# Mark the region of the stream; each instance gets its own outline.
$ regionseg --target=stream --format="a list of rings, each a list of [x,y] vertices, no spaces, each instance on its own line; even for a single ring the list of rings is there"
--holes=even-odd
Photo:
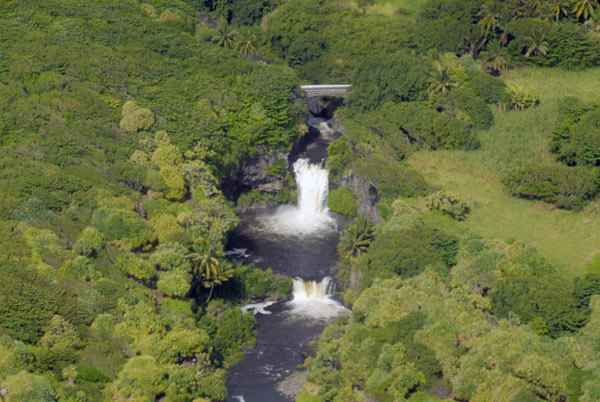
[[[284,205],[275,210],[262,213],[245,215],[230,247],[244,250],[244,261],[265,269],[270,268],[275,272],[294,278],[294,288],[291,300],[274,303],[260,303],[247,306],[247,310],[254,312],[257,318],[256,329],[258,333],[256,346],[246,351],[244,358],[236,365],[230,369],[227,384],[229,402],[265,402],[294,401],[293,397],[284,395],[277,390],[277,385],[297,369],[311,351],[311,344],[321,333],[327,324],[340,315],[348,312],[333,295],[335,284],[329,275],[331,268],[338,260],[337,246],[339,235],[339,223],[328,213],[326,202],[329,189],[328,172],[323,168],[327,143],[320,134],[298,157],[293,165],[295,178],[298,185],[298,206]]]

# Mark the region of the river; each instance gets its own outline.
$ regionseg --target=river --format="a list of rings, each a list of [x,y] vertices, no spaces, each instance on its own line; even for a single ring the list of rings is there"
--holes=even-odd
[[[245,262],[294,278],[294,292],[291,300],[257,306],[257,343],[255,347],[247,351],[243,359],[230,369],[227,384],[229,402],[277,402],[294,400],[277,391],[277,384],[296,370],[311,350],[311,344],[321,333],[328,323],[347,311],[333,295],[334,283],[329,276],[331,268],[338,260],[337,245],[339,234],[339,222],[328,213],[326,203],[329,187],[327,172],[323,167],[327,142],[319,136],[298,157],[293,165],[299,193],[297,206],[283,206],[276,210],[245,216],[230,247],[246,250]]]

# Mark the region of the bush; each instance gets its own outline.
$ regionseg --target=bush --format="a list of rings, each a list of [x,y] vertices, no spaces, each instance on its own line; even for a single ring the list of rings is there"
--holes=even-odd
[[[327,149],[328,153],[328,157],[326,161],[326,167],[329,172],[329,181],[336,184],[344,173],[347,166],[350,161],[350,148],[346,136],[342,136],[330,144]]]
[[[358,206],[357,201],[354,196],[350,191],[343,187],[338,188],[330,192],[327,200],[327,204],[329,208],[333,211],[341,214],[347,217],[352,218],[356,216],[356,210]]]
[[[365,60],[360,64],[353,79],[353,83],[346,101],[350,114],[359,113],[375,110],[385,103],[390,101],[394,102],[407,101],[421,101],[427,99],[427,84],[428,71],[427,64],[418,56],[401,53],[394,53],[372,57]]]
[[[439,110],[453,116],[461,117],[461,114],[466,115],[476,128],[486,129],[492,126],[494,118],[490,109],[483,99],[478,97],[471,89],[460,87],[450,91],[442,93],[436,96],[435,101],[435,107]]]
[[[600,38],[586,33],[580,24],[574,24],[567,23],[563,24],[552,24],[551,28],[548,32],[547,39],[549,43],[550,50],[547,56],[548,62],[548,66],[557,66],[569,69],[582,69],[597,66],[600,62],[600,52],[597,51],[600,47]]]
[[[593,105],[585,105],[571,102],[570,104],[566,105],[565,109],[561,109],[562,119],[553,131],[552,144],[551,150],[558,154],[558,159],[570,166],[582,165],[595,166],[600,165],[600,137],[598,133],[600,130],[600,107]],[[563,105],[567,102],[563,101]]]
[[[477,69],[473,68],[474,69],[467,69],[466,72],[469,78],[468,84],[475,94],[483,99],[486,103],[498,103],[503,100],[506,87],[505,83],[500,79],[492,76]]]
[[[355,164],[355,168],[357,173],[370,179],[378,189],[382,197],[386,197],[394,199],[400,196],[411,197],[426,195],[429,191],[430,187],[421,174],[408,168],[402,163],[387,155],[381,150],[372,153],[369,157],[359,159]]]
[[[504,106],[504,108],[507,106],[512,109],[519,111],[527,108],[531,108],[539,104],[539,98],[535,91],[534,87],[528,87],[526,88],[518,84],[507,88],[506,96],[508,104]]]
[[[452,194],[441,191],[440,191],[430,196],[427,203],[428,208],[438,210],[456,219],[460,220],[464,219],[469,210],[468,204],[456,196]]]
[[[564,209],[581,209],[587,201],[595,197],[598,190],[597,180],[597,173],[591,169],[579,167],[570,168],[563,166],[537,166],[513,170],[508,172],[503,181],[513,196],[533,200],[540,200]]]
[[[547,330],[550,335],[555,337],[566,331],[571,332],[582,326],[585,321],[585,312],[577,308],[577,301],[573,295],[573,288],[559,279],[548,277],[536,277],[501,279],[491,295],[493,313],[506,318],[510,312],[517,314],[524,321],[537,324],[537,332],[543,334]]]
[[[444,263],[448,265],[455,265],[458,251],[458,240],[440,231],[422,226],[401,230],[385,230],[377,236],[370,247],[368,255],[368,268],[373,275],[385,277],[392,273],[405,277],[415,276],[421,272],[426,266],[438,263]]]

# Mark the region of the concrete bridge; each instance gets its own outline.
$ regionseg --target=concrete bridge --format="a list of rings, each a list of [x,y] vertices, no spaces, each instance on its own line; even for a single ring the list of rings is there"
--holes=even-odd
[[[347,93],[347,89],[352,85],[305,85],[300,88],[306,93],[307,97],[317,97],[321,96],[340,97],[345,98]]]

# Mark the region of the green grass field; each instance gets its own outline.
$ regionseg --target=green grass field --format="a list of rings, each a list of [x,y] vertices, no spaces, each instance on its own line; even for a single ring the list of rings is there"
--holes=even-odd
[[[423,152],[413,155],[408,161],[411,166],[424,174],[430,183],[454,193],[469,202],[472,207],[468,218],[462,222],[456,222],[432,212],[428,216],[453,231],[476,234],[505,240],[512,239],[533,245],[556,266],[562,277],[569,278],[582,274],[591,269],[600,269],[600,258],[593,258],[600,250],[600,202],[595,202],[579,213],[555,209],[547,204],[516,199],[506,194],[500,180],[508,169],[529,164],[555,164],[555,158],[548,150],[550,134],[557,118],[559,99],[564,96],[577,96],[585,101],[600,100],[600,69],[575,72],[562,71],[558,69],[535,69],[531,68],[507,72],[504,77],[508,85],[519,83],[524,86],[534,86],[542,101],[537,107],[523,111],[495,112],[496,124],[489,130],[480,133],[482,147],[475,151],[447,151]],[[424,207],[424,200],[415,200],[415,206]]]
[[[367,13],[381,14],[390,16],[401,15],[410,18],[414,18],[421,6],[427,0],[377,0],[375,3],[367,8]]]

